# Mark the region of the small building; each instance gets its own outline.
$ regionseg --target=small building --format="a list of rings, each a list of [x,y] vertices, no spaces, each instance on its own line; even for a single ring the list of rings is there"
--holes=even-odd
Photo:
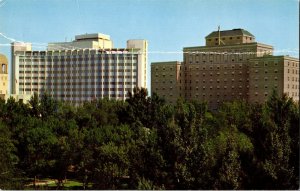
[[[0,98],[3,99],[7,99],[8,95],[8,61],[5,55],[1,54],[0,55],[0,67],[1,65],[0,72]]]

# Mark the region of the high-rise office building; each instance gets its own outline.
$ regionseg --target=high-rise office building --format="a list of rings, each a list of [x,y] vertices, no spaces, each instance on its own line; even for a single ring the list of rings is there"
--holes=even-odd
[[[113,48],[113,44],[108,35],[98,34],[92,34],[78,35],[73,42],[49,43],[46,51],[32,51],[30,44],[12,43],[12,74],[12,92],[19,99],[23,99],[28,100],[35,92],[39,94],[46,92],[56,99],[78,104],[95,99],[107,97],[110,99],[116,99],[125,100],[127,96],[127,91],[132,91],[134,87],[142,87],[146,88],[147,47],[148,45],[146,40],[127,40],[127,48]]]
[[[1,54],[0,55],[0,67],[1,65],[0,72],[0,98],[5,99],[7,98],[8,94],[8,61],[5,55]]]
[[[299,101],[299,60],[288,56],[273,56],[273,46],[255,42],[255,37],[249,32],[243,29],[234,29],[223,31],[215,31],[206,36],[206,46],[188,47],[183,48],[183,63],[178,65],[179,62],[173,62],[168,64],[169,67],[175,67],[180,69],[177,76],[176,81],[179,90],[177,94],[172,93],[172,96],[168,93],[171,86],[167,82],[175,79],[169,75],[165,75],[163,69],[168,62],[152,63],[150,71],[155,73],[151,75],[151,90],[159,95],[164,97],[174,104],[174,97],[182,97],[188,100],[193,100],[206,101],[211,109],[216,109],[222,103],[239,99],[246,100],[252,103],[257,102],[261,103],[266,101],[273,89],[277,91],[279,95],[285,93],[296,101]]]

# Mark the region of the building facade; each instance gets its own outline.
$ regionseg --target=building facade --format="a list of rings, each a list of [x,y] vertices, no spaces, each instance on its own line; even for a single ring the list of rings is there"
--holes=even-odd
[[[181,96],[182,96],[181,77],[181,62],[175,61],[170,61],[168,62],[160,62],[152,63],[151,68],[151,80],[152,78],[151,83],[152,91],[163,97],[168,97],[168,101],[172,103],[175,103],[177,99]]]
[[[8,61],[5,55],[1,54],[0,55],[0,63],[1,67],[0,72],[0,98],[2,99],[6,99],[8,95]]]
[[[12,81],[12,93],[18,96],[19,99],[27,99],[32,96],[35,92],[39,94],[46,92],[56,99],[73,103],[78,105],[84,102],[106,97],[110,99],[126,100],[127,96],[127,92],[132,91],[134,87],[146,87],[147,44],[147,40],[127,40],[127,48],[113,48],[109,35],[98,34],[93,34],[79,35],[75,37],[76,41],[64,43],[49,43],[47,51],[32,51],[30,46],[17,45],[13,44],[14,50],[12,51],[13,57],[13,61],[12,66],[13,70]]]
[[[299,60],[288,56],[273,56],[273,46],[255,42],[255,36],[243,29],[234,29],[223,31],[215,31],[209,34],[206,38],[206,46],[190,47],[183,48],[183,61],[180,67],[174,61],[171,67],[176,67],[180,69],[176,82],[181,91],[171,97],[162,90],[169,89],[168,84],[161,84],[162,75],[156,69],[164,66],[164,63],[152,63],[151,67],[151,71],[155,70],[155,75],[151,75],[151,90],[159,95],[164,97],[171,102],[175,102],[173,97],[182,97],[188,100],[206,101],[211,109],[217,109],[223,102],[237,100],[245,100],[252,103],[257,102],[261,103],[265,101],[274,89],[281,95],[285,93],[296,101],[299,101]],[[163,79],[166,81],[173,79],[167,76]]]

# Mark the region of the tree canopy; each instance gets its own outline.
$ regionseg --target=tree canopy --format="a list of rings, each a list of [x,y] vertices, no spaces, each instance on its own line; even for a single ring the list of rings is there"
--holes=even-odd
[[[65,179],[74,179],[81,183],[80,189],[299,189],[299,106],[284,94],[281,98],[274,92],[265,104],[251,104],[244,101],[236,101],[224,103],[216,112],[210,111],[205,103],[180,99],[173,105],[166,103],[164,99],[155,94],[150,98],[146,89],[135,88],[133,92],[125,102],[105,99],[94,100],[75,107],[69,103],[64,103],[53,100],[47,93],[40,96],[34,95],[27,105],[10,98],[6,101],[0,99],[0,189],[26,189],[29,184],[33,182],[33,187],[37,188],[37,179],[56,179],[57,189],[64,189]]]

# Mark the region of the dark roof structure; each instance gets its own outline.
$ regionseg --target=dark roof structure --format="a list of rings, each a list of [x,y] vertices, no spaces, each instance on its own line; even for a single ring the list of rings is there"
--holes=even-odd
[[[239,28],[240,29],[236,29],[228,30],[220,31],[220,36],[248,36],[255,37],[255,36],[251,34],[251,33],[246,30]],[[217,37],[219,36],[219,31],[214,31],[212,32],[204,38],[208,38]]]

